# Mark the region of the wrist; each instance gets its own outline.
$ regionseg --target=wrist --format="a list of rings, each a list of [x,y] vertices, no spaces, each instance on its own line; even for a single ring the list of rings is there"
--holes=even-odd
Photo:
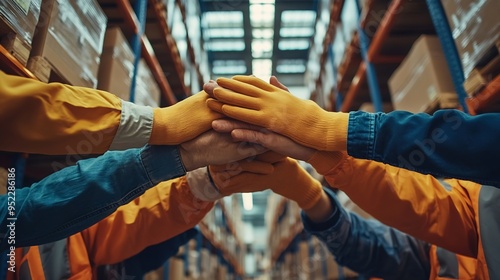
[[[325,128],[326,145],[325,150],[330,151],[347,151],[348,122],[349,124],[349,113],[335,112],[331,112],[323,111],[322,120],[324,121],[323,125]]]
[[[222,195],[211,181],[208,171],[208,167],[202,167],[189,172],[185,175],[192,194],[200,200],[212,202],[217,200],[223,197]]]
[[[344,152],[333,152],[321,151],[317,151],[306,161],[314,167],[319,174],[324,175],[330,171],[338,166],[348,155]]]
[[[181,160],[187,172],[188,171],[192,171],[202,166],[198,164],[197,165],[194,154],[183,147],[183,145],[179,145],[178,147]]]
[[[321,223],[326,221],[331,217],[334,212],[335,209],[333,207],[329,197],[328,196],[323,190],[320,199],[311,208],[307,209],[303,209],[304,212],[309,219],[310,220],[314,223]]]

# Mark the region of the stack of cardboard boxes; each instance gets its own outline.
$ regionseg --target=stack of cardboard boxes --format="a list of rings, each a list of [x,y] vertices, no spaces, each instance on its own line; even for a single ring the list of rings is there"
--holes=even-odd
[[[28,68],[42,81],[57,80],[56,76],[63,82],[78,86],[93,88],[97,87],[97,76],[107,23],[107,19],[97,1],[91,0],[44,0],[42,3],[41,16],[38,23],[28,64]]]
[[[458,100],[445,57],[438,37],[430,35],[423,35],[416,40],[407,56],[404,60],[392,75],[388,82],[391,94],[393,105],[395,110],[403,110],[416,113],[430,111],[431,108],[457,108]]]
[[[40,9],[42,0],[23,1],[19,0],[2,0],[0,3],[0,42],[13,56],[17,58],[20,63],[25,66],[27,63],[31,49],[32,42],[35,31],[40,15]]]

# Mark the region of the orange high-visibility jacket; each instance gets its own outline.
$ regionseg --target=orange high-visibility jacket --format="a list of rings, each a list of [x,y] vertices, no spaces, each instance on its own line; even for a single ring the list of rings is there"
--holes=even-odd
[[[199,200],[192,195],[185,176],[159,184],[128,204],[121,207],[115,212],[100,222],[81,232],[59,241],[42,245],[16,249],[16,261],[15,272],[7,271],[8,280],[17,279],[21,280],[94,279],[97,266],[118,263],[138,253],[147,247],[167,240],[195,226],[206,214],[212,208],[213,203]]]
[[[154,111],[151,107],[137,105],[121,100],[113,94],[98,90],[55,83],[48,84],[31,79],[8,75],[0,71],[0,118],[2,133],[0,140],[0,151],[48,154],[100,154],[110,149],[123,149],[143,146],[148,143],[152,131]]]
[[[418,238],[445,249],[470,258],[458,258],[460,269],[465,275],[459,275],[461,279],[499,279],[500,249],[497,240],[500,236],[500,220],[497,215],[500,211],[500,189],[489,186],[484,186],[472,182],[453,179],[445,180],[439,180],[429,175],[425,175],[407,170],[372,161],[357,159],[344,155],[340,161],[332,162],[331,167],[327,167],[329,163],[322,163],[319,167],[331,185],[342,190],[357,204],[366,211],[382,222]],[[437,254],[431,254],[436,262]],[[434,263],[434,270],[431,274],[439,267]]]

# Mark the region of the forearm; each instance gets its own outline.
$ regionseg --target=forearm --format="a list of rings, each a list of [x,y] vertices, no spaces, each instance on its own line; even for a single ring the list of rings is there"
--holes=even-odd
[[[471,203],[467,190],[459,186],[447,190],[440,182],[431,176],[422,174],[367,160],[361,160],[348,157],[331,171],[324,174],[330,184],[344,191],[357,205],[382,222],[430,243],[467,256],[474,256],[477,252],[477,231]]]
[[[78,232],[94,224],[115,211],[118,207],[127,203],[161,181],[181,176],[185,173],[177,148],[172,146],[147,146],[141,149],[132,149],[120,152],[108,152],[98,158],[80,161],[74,166],[68,167],[51,175],[28,188],[19,188],[15,190],[15,235],[16,247],[22,247],[46,243],[56,241]],[[12,216],[7,211],[7,196],[3,195],[0,199],[1,203],[0,216],[2,222],[0,226],[1,236],[5,236],[7,225],[11,222],[6,219]],[[7,240],[2,238],[1,247],[6,248]]]
[[[310,232],[324,242],[339,264],[350,268],[368,277],[380,277],[386,279],[429,279],[429,247],[427,243],[421,242],[412,237],[384,225],[376,221],[368,221],[354,214],[346,212],[330,192],[329,202],[338,214],[320,223],[316,223],[310,220],[308,216],[302,215],[306,231]]]
[[[496,147],[500,134],[498,128],[500,121],[500,114],[496,113],[485,114],[477,116],[471,116],[457,110],[441,110],[431,116],[426,114],[412,114],[407,112],[397,111],[386,114],[381,113],[373,114],[362,112],[350,112],[349,120],[347,150],[350,155],[357,158],[374,160],[400,167],[440,177],[448,177],[475,181],[481,183],[498,186],[500,181],[500,174],[494,164],[500,156],[500,149],[493,149],[489,147]]]
[[[70,86],[58,83],[47,84],[35,80],[13,76],[0,72],[0,117],[4,137],[0,137],[0,150],[4,151],[49,154],[100,154],[110,149],[121,149],[141,147],[148,143],[151,133],[153,122],[153,109],[123,101],[112,94],[99,90]]]
[[[334,208],[328,196],[325,192],[323,192],[320,199],[318,201],[314,206],[308,209],[303,210],[305,215],[306,215],[311,222],[316,223],[321,223],[327,220],[333,213],[337,211],[336,207]]]
[[[213,208],[213,202],[198,199],[193,193],[186,177],[182,177],[170,180],[159,184],[131,202],[121,207],[113,214],[86,230],[82,232],[92,262],[100,265],[117,263],[137,254],[149,246],[163,242],[193,227],[200,222],[207,212]]]

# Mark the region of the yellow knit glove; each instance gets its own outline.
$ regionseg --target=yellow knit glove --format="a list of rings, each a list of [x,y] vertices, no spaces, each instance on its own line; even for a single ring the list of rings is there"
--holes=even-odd
[[[155,108],[154,112],[153,127],[149,143],[153,145],[176,145],[190,140],[211,129],[211,122],[224,116],[208,108],[206,102],[209,96],[206,92],[202,91],[166,108]]]
[[[336,152],[320,151],[316,151],[307,162],[311,164],[319,174],[323,175],[327,174],[338,167],[347,157],[347,152]]]
[[[260,126],[289,137],[300,144],[320,150],[337,151],[342,151],[346,150],[348,118],[348,113],[341,113],[327,112],[312,101],[299,99],[288,92],[278,88],[258,78],[250,76],[236,76],[232,79],[220,78],[216,80],[220,87],[214,89],[214,96],[219,102],[213,99],[207,101],[208,106],[213,110],[223,113],[229,117],[242,121]]]
[[[250,192],[261,191],[270,188],[274,192],[294,201],[303,209],[308,209],[314,206],[321,198],[322,190],[320,183],[312,178],[294,159],[287,158],[277,161],[272,164],[263,160],[274,161],[269,159],[275,156],[274,160],[279,159],[279,155],[273,152],[269,152],[258,157],[248,165],[241,165],[238,172],[223,170],[219,167],[210,167],[210,172],[216,186],[223,195],[239,192]],[[257,164],[261,167],[266,164],[273,167],[272,173],[262,172],[263,168],[255,172]]]

